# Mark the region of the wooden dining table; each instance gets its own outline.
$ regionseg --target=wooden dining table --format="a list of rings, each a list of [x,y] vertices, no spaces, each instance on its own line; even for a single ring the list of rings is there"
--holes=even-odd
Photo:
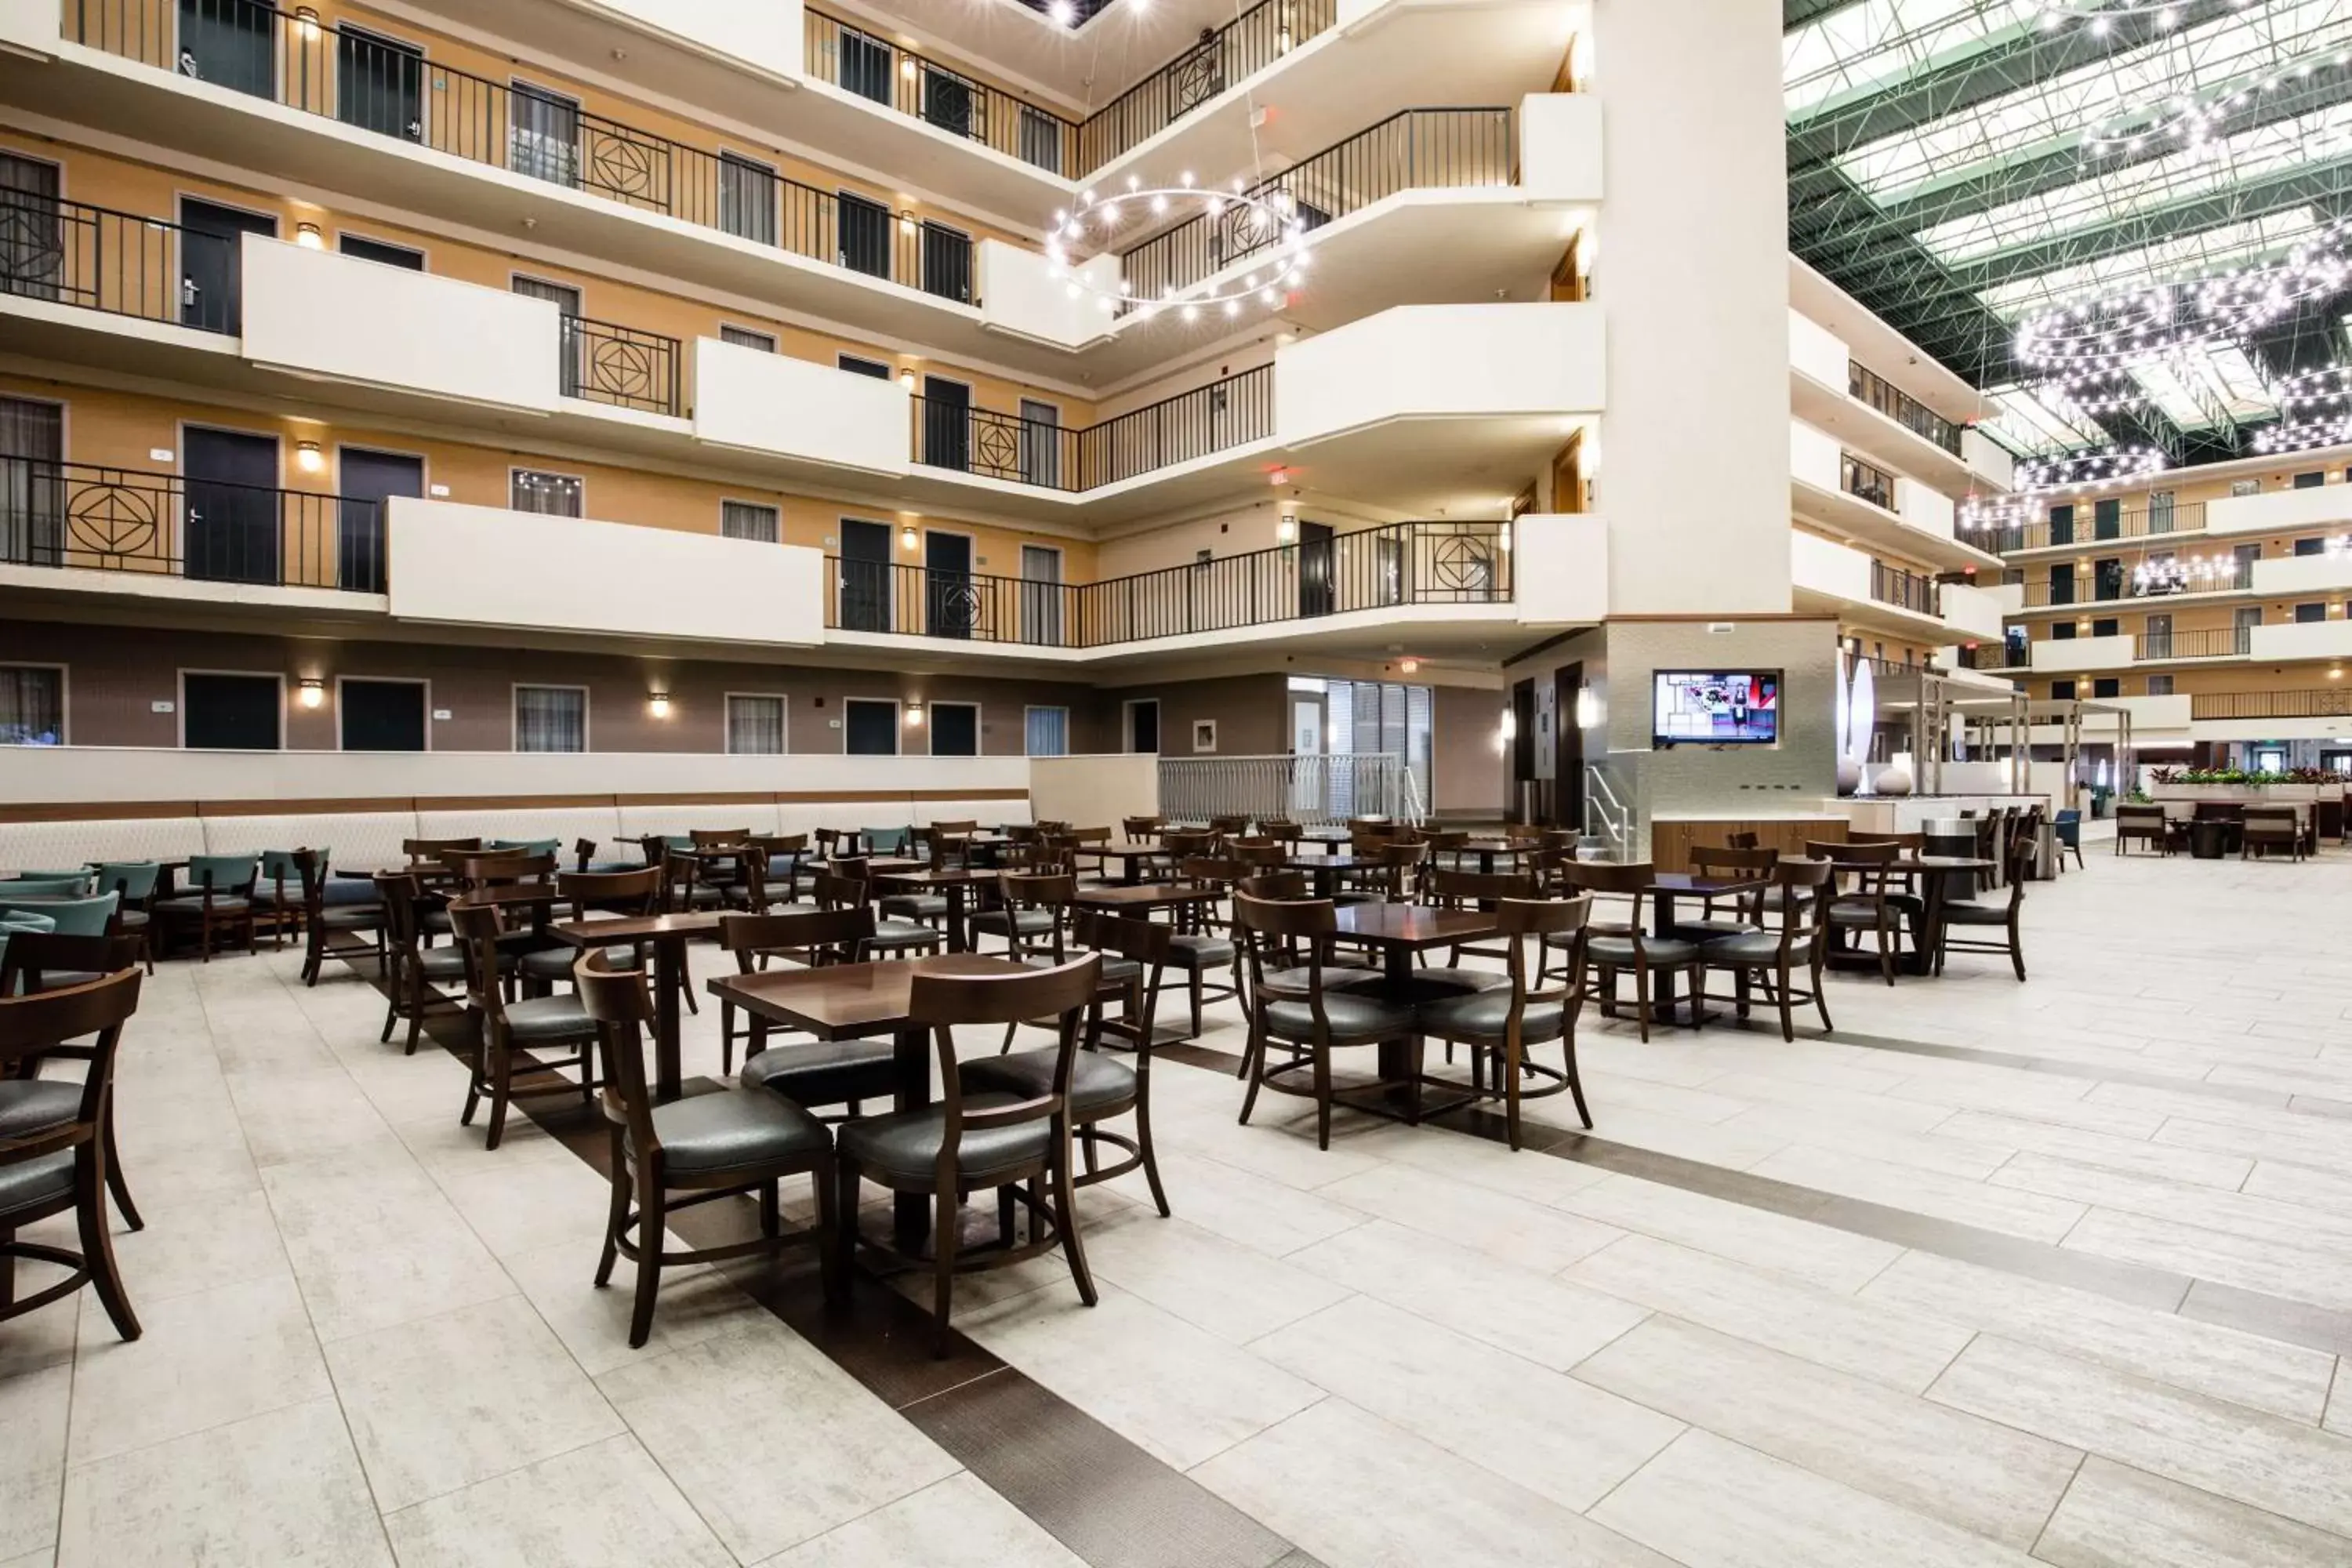
[[[1658,872],[1643,890],[1652,902],[1652,935],[1657,940],[1672,940],[1677,923],[1676,902],[1678,899],[1718,900],[1738,897],[1769,885],[1769,876],[1720,876],[1686,872]],[[1654,968],[1651,973],[1653,1021],[1673,1022],[1676,994],[1675,971]]]
[[[1454,847],[1450,853],[1475,856],[1477,861],[1477,870],[1482,874],[1493,874],[1497,858],[1514,859],[1541,848],[1540,843],[1505,838],[1474,837]]]
[[[913,959],[761,971],[715,977],[706,983],[707,993],[772,1025],[806,1033],[823,1042],[890,1036],[894,1046],[894,1111],[918,1110],[930,1104],[936,1048],[929,1027],[909,1019],[912,978],[919,973],[970,977],[1034,973],[1023,964],[1005,958],[961,953]],[[915,1252],[928,1234],[931,1196],[926,1193],[900,1193],[894,1196],[895,1226],[902,1251]]]
[[[1923,975],[1933,973],[1933,953],[1939,939],[1947,897],[1948,872],[1977,873],[1993,868],[1998,862],[1985,858],[1914,853],[1885,862],[1832,861],[1833,876],[1859,875],[1875,871],[1902,877],[1909,887],[1918,889],[1921,907],[1917,923],[1912,928],[1913,953],[1897,959],[1897,967],[1903,973]],[[1847,957],[1846,951],[1832,949],[1834,957]],[[1874,968],[1874,955],[1867,961]]]
[[[1292,857],[1282,862],[1286,868],[1302,872],[1311,877],[1313,895],[1323,900],[1332,898],[1337,890],[1337,879],[1341,873],[1386,870],[1387,863],[1381,858],[1333,853],[1325,855]]]
[[[1144,881],[1147,870],[1155,862],[1167,863],[1171,852],[1157,845],[1080,845],[1073,850],[1074,858],[1091,858],[1102,864],[1106,877],[1118,885],[1136,885]],[[1120,868],[1115,872],[1108,869],[1114,861]]]
[[[994,884],[1000,873],[993,869],[974,868],[924,868],[917,869],[887,872],[868,871],[875,881],[898,889],[938,891],[947,900],[946,939],[950,953],[966,952],[970,948],[966,918],[966,893],[973,884]]]
[[[1218,889],[1204,885],[1186,883],[1152,883],[1129,886],[1082,886],[1074,894],[1074,904],[1082,909],[1147,918],[1157,909],[1179,910],[1217,902],[1224,894]]]
[[[695,938],[715,938],[726,911],[708,910],[643,916],[621,916],[562,922],[546,928],[546,934],[567,945],[584,950],[644,943],[655,948],[656,962],[654,977],[656,1099],[675,1100],[682,1094],[680,999],[683,990],[685,944]]]

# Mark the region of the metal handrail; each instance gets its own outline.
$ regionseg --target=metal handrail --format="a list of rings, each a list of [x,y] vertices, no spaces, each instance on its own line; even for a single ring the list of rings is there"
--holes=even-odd
[[[371,499],[190,478],[161,472],[0,456],[0,563],[164,574],[196,580],[383,593],[386,556],[383,506]]]
[[[912,442],[917,462],[1064,490],[1084,491],[1273,435],[1273,367],[1262,364],[1087,426],[1071,427],[917,395],[911,397]]]
[[[813,6],[805,8],[804,64],[809,76],[884,106],[952,136],[968,139],[1054,174],[1073,173],[1082,128],[1063,116]]]
[[[1587,817],[1581,830],[1587,834],[1594,833],[1593,822],[1597,818],[1600,824],[1599,836],[1607,838],[1617,859],[1627,859],[1631,818],[1631,814],[1608,783],[1605,773],[1594,764],[1586,764],[1584,799]],[[1616,814],[1612,818],[1611,812],[1612,806]]]
[[[419,47],[254,0],[64,0],[64,36],[71,41],[477,163],[487,164],[967,303],[971,296],[971,239],[961,232],[891,211],[887,199],[816,189],[740,155],[710,152],[594,113],[566,94],[491,80],[425,58]]]
[[[2206,528],[2205,503],[2191,501],[2167,507],[2119,511],[2110,522],[2101,523],[2095,518],[2077,517],[2063,525],[2045,521],[1991,530],[1980,536],[1981,547],[1994,553],[2104,542],[2126,539],[2147,538],[2160,540],[2173,534],[2201,531]]]
[[[1512,110],[1507,108],[1426,108],[1404,110],[1248,188],[1251,202],[1230,205],[1220,214],[1202,214],[1123,253],[1119,261],[1129,300],[1160,300],[1180,295],[1216,273],[1278,245],[1285,227],[1264,221],[1268,209],[1284,212],[1310,230],[1405,189],[1509,186],[1517,180]]]
[[[1850,360],[1848,395],[1956,457],[1962,454],[1962,427],[1931,410],[1909,395],[1855,361]]]
[[[2170,659],[2242,656],[2251,653],[2251,627],[2236,626],[2136,635],[2133,644],[2136,661],[2158,661]]]
[[[224,290],[207,296],[195,282],[197,276],[234,277],[237,242],[226,237],[192,230],[170,222],[73,201],[16,191],[0,191],[0,292],[215,332],[233,333],[238,329],[233,298]]]
[[[2191,719],[2201,720],[2335,717],[2352,716],[2352,690],[2334,688],[2228,693],[2191,694]]]
[[[1841,452],[1840,487],[1844,492],[1892,512],[1896,510],[1895,482],[1893,475],[1850,452]]]
[[[2190,581],[2179,586],[2143,585],[2128,574],[2123,578],[2121,593],[2098,595],[2096,583],[2075,582],[2069,589],[2069,597],[2053,597],[2054,585],[2046,579],[2021,584],[2021,607],[2035,609],[2122,604],[2130,601],[2184,599],[2202,595],[2221,595],[2250,591],[2254,587],[2251,562],[2240,563],[2228,576],[2202,582]]]
[[[826,606],[827,627],[854,631],[1082,648],[1259,626],[1415,604],[1492,604],[1511,602],[1513,584],[1506,523],[1432,522],[1394,524],[1087,584],[1075,584],[939,570],[915,564],[830,558],[833,587]]]
[[[1159,759],[1160,812],[1175,820],[1206,820],[1220,816],[1244,816],[1255,820],[1281,816],[1306,825],[1331,824],[1357,816],[1383,816],[1417,825],[1424,818],[1418,783],[1411,767],[1395,753],[1317,753]]]
[[[675,417],[680,413],[680,370],[682,353],[678,340],[619,324],[566,314],[562,316],[560,346],[560,389],[562,395]]]
[[[1329,29],[1338,23],[1338,0],[1260,0],[1259,4],[1217,29],[1204,29],[1197,41],[1076,127],[1076,175],[1091,174],[1290,52],[1299,44]]]
[[[1940,584],[1930,577],[1873,560],[1870,591],[1873,600],[1930,616],[1941,616]]]

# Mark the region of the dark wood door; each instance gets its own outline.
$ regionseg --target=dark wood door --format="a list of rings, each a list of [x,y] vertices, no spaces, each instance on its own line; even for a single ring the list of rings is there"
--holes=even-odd
[[[970,465],[971,389],[964,384],[933,376],[925,377],[923,401],[924,426],[923,460],[931,466],[963,470]]]
[[[346,21],[337,31],[337,117],[345,123],[415,142],[424,139],[423,96],[424,58],[422,50],[410,44],[356,29]]]
[[[422,682],[346,679],[340,685],[339,698],[341,749],[354,752],[422,752],[426,750],[425,686]]]
[[[385,502],[391,497],[421,498],[425,493],[424,459],[415,456],[346,447],[341,453],[340,493],[345,498],[340,508],[337,546],[339,586],[348,590],[380,593],[385,589],[385,532],[388,523]]]
[[[276,218],[183,196],[181,203],[182,247],[182,321],[184,325],[233,334],[241,332],[241,241],[247,233],[275,237]]]
[[[1328,525],[1304,521],[1297,522],[1299,615],[1303,616],[1318,616],[1332,614],[1335,600],[1334,557],[1334,529]]]
[[[881,278],[890,278],[890,214],[884,205],[844,192],[837,195],[838,265]]]
[[[1585,738],[1578,716],[1578,694],[1584,686],[1581,661],[1561,667],[1554,676],[1554,722],[1555,746],[1552,825],[1580,830],[1584,820],[1584,784]]]
[[[176,64],[179,74],[263,98],[277,97],[273,41],[278,12],[270,0],[179,0],[179,49]]]
[[[976,607],[972,570],[972,542],[968,536],[934,531],[927,533],[925,542],[926,628],[931,636],[969,638],[974,630]]]
[[[887,524],[844,519],[840,524],[840,624],[845,630],[885,632],[892,630],[890,530]]]
[[[191,579],[262,584],[281,583],[281,536],[278,444],[273,437],[189,426],[182,434],[185,497],[182,546],[184,574]]]

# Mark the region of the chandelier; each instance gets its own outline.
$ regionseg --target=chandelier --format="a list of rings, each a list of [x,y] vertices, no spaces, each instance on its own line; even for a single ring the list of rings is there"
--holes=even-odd
[[[2158,31],[2168,31],[2180,21],[2186,0],[2028,0],[2038,14],[2038,25],[2046,31],[2083,25],[2095,34],[2105,35],[2120,22],[2147,22]],[[2264,0],[2227,0],[2231,9],[2246,9]]]
[[[2162,556],[2147,559],[2134,569],[2133,583],[2135,595],[2164,595],[2211,590],[2235,585],[2245,568],[2233,557],[2211,556]]]
[[[1076,207],[1055,212],[1045,245],[1050,274],[1072,299],[1091,298],[1105,314],[1151,316],[1171,309],[1190,322],[1210,309],[1237,318],[1246,304],[1279,310],[1307,270],[1306,224],[1287,189],[1247,190],[1239,175],[1225,188],[1198,186],[1188,171],[1174,187],[1147,186],[1138,175],[1129,176],[1125,189],[1106,195],[1082,191]],[[1131,266],[1132,255],[1119,256],[1112,248],[1123,236],[1193,222],[1213,226],[1207,276],[1182,284],[1144,275],[1154,268]],[[1241,269],[1241,258],[1268,252],[1255,267]],[[1117,268],[1092,265],[1107,255],[1118,261]]]
[[[1960,530],[1972,532],[1989,530],[2010,530],[2022,527],[2037,519],[2041,510],[2022,496],[2007,495],[1991,497],[1969,497],[1965,500],[1956,512],[1956,523]]]
[[[2352,50],[2339,49],[2311,54],[2290,65],[2278,65],[2242,75],[2200,96],[2182,95],[2151,105],[2126,109],[2095,124],[2084,137],[2080,153],[2084,162],[2105,156],[2136,153],[2152,145],[2168,153],[2188,153],[2194,159],[2218,158],[2227,143],[2219,133],[2231,117],[2264,92],[2285,92],[2304,86],[2316,70],[2352,65]]]
[[[2274,455],[2352,443],[2352,415],[2339,409],[2331,416],[2283,419],[2254,433],[2251,445],[2253,451],[2263,455]]]
[[[2017,465],[2013,482],[2021,497],[2034,498],[2074,491],[2147,478],[2163,471],[2168,465],[2162,452],[2147,447],[2109,447],[2033,459]]]

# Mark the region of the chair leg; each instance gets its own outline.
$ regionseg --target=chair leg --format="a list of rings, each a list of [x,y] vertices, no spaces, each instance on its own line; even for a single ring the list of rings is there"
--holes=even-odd
[[[731,1076],[733,1072],[734,1010],[732,1003],[722,999],[720,1006],[720,1016],[722,1044],[722,1076]]]
[[[679,963],[676,982],[681,988],[688,1013],[698,1016],[698,1005],[695,998],[691,973],[685,948],[681,945],[678,950]]]
[[[511,1053],[501,1031],[487,1030],[485,1047],[491,1057],[490,1110],[485,1151],[494,1151],[499,1146],[511,1095]]]
[[[1893,964],[1893,936],[1890,928],[1883,914],[1877,928],[1879,966],[1885,984],[1891,987],[1895,984]]]
[[[1249,1042],[1245,1047],[1243,1071],[1247,1079],[1247,1088],[1238,1119],[1239,1125],[1247,1125],[1262,1084],[1266,1066],[1267,1044],[1260,1029],[1254,1026]]]
[[[1064,1122],[1053,1174],[1055,1218],[1072,1276],[1083,1303],[1090,1308],[1097,1305],[1098,1298],[1085,1255],[1077,1220],[1070,1163],[1070,1141],[1067,1124]]]
[[[1313,1082],[1318,1115],[1318,1149],[1328,1152],[1329,1145],[1329,1133],[1332,1101],[1329,1056],[1328,1048],[1318,1044],[1311,1047],[1313,1054]]]
[[[630,1177],[624,1153],[622,1130],[616,1125],[611,1130],[610,1147],[611,1173],[607,1226],[593,1284],[599,1288],[607,1287],[618,1255],[618,1243],[626,1224],[628,1204],[631,1189]]]
[[[1158,1169],[1152,1137],[1150,1107],[1149,1070],[1147,1066],[1137,1074],[1137,1099],[1134,1114],[1138,1150],[1148,1185],[1158,1211],[1162,1217],[1169,1217],[1171,1214]]]
[[[1792,1043],[1794,1039],[1792,1007],[1790,996],[1792,983],[1789,971],[1784,967],[1779,971],[1777,988],[1778,1009],[1784,1042]]]
[[[2010,953],[2017,978],[2021,983],[2027,979],[2021,947],[2021,934],[2013,916],[2009,928]]]
[[[1647,963],[1637,963],[1634,967],[1639,1037],[1642,1043],[1648,1044],[1651,1010],[1651,997]]]
[[[846,1303],[848,1283],[836,1239],[840,1227],[836,1175],[829,1162],[817,1166],[812,1173],[817,1213],[817,1242],[822,1286],[827,1305],[837,1308]]]
[[[106,1195],[102,1171],[103,1150],[86,1150],[77,1161],[77,1217],[81,1250],[100,1300],[119,1335],[127,1342],[139,1339],[142,1331],[122,1287],[112,1251],[105,1211]]]
[[[1189,989],[1191,1037],[1197,1038],[1202,1031],[1202,972],[1197,965],[1189,972]]]
[[[1562,1037],[1564,1075],[1582,1125],[1588,1130],[1592,1129],[1593,1123],[1581,1084],[1571,1020]]]
[[[1824,969],[1821,959],[1817,954],[1811,967],[1811,983],[1813,1001],[1821,1016],[1824,1032],[1834,1032],[1826,1003],[1824,985]]]
[[[1521,1149],[1521,1042],[1515,1037],[1507,1042],[1505,1050],[1500,1054],[1500,1066],[1505,1077],[1506,1109],[1508,1146],[1515,1152]]]
[[[933,1357],[945,1358],[950,1347],[950,1340],[953,1279],[960,1219],[957,1194],[951,1188],[940,1188],[934,1193],[934,1318]]]
[[[102,1124],[106,1184],[128,1228],[133,1231],[144,1230],[144,1223],[129,1193],[118,1153],[110,1088]]]
[[[649,1337],[658,1292],[665,1216],[662,1206],[662,1191],[649,1165],[638,1168],[636,1192],[639,1207],[637,1237],[638,1256],[629,1336],[631,1349],[642,1348]]]

